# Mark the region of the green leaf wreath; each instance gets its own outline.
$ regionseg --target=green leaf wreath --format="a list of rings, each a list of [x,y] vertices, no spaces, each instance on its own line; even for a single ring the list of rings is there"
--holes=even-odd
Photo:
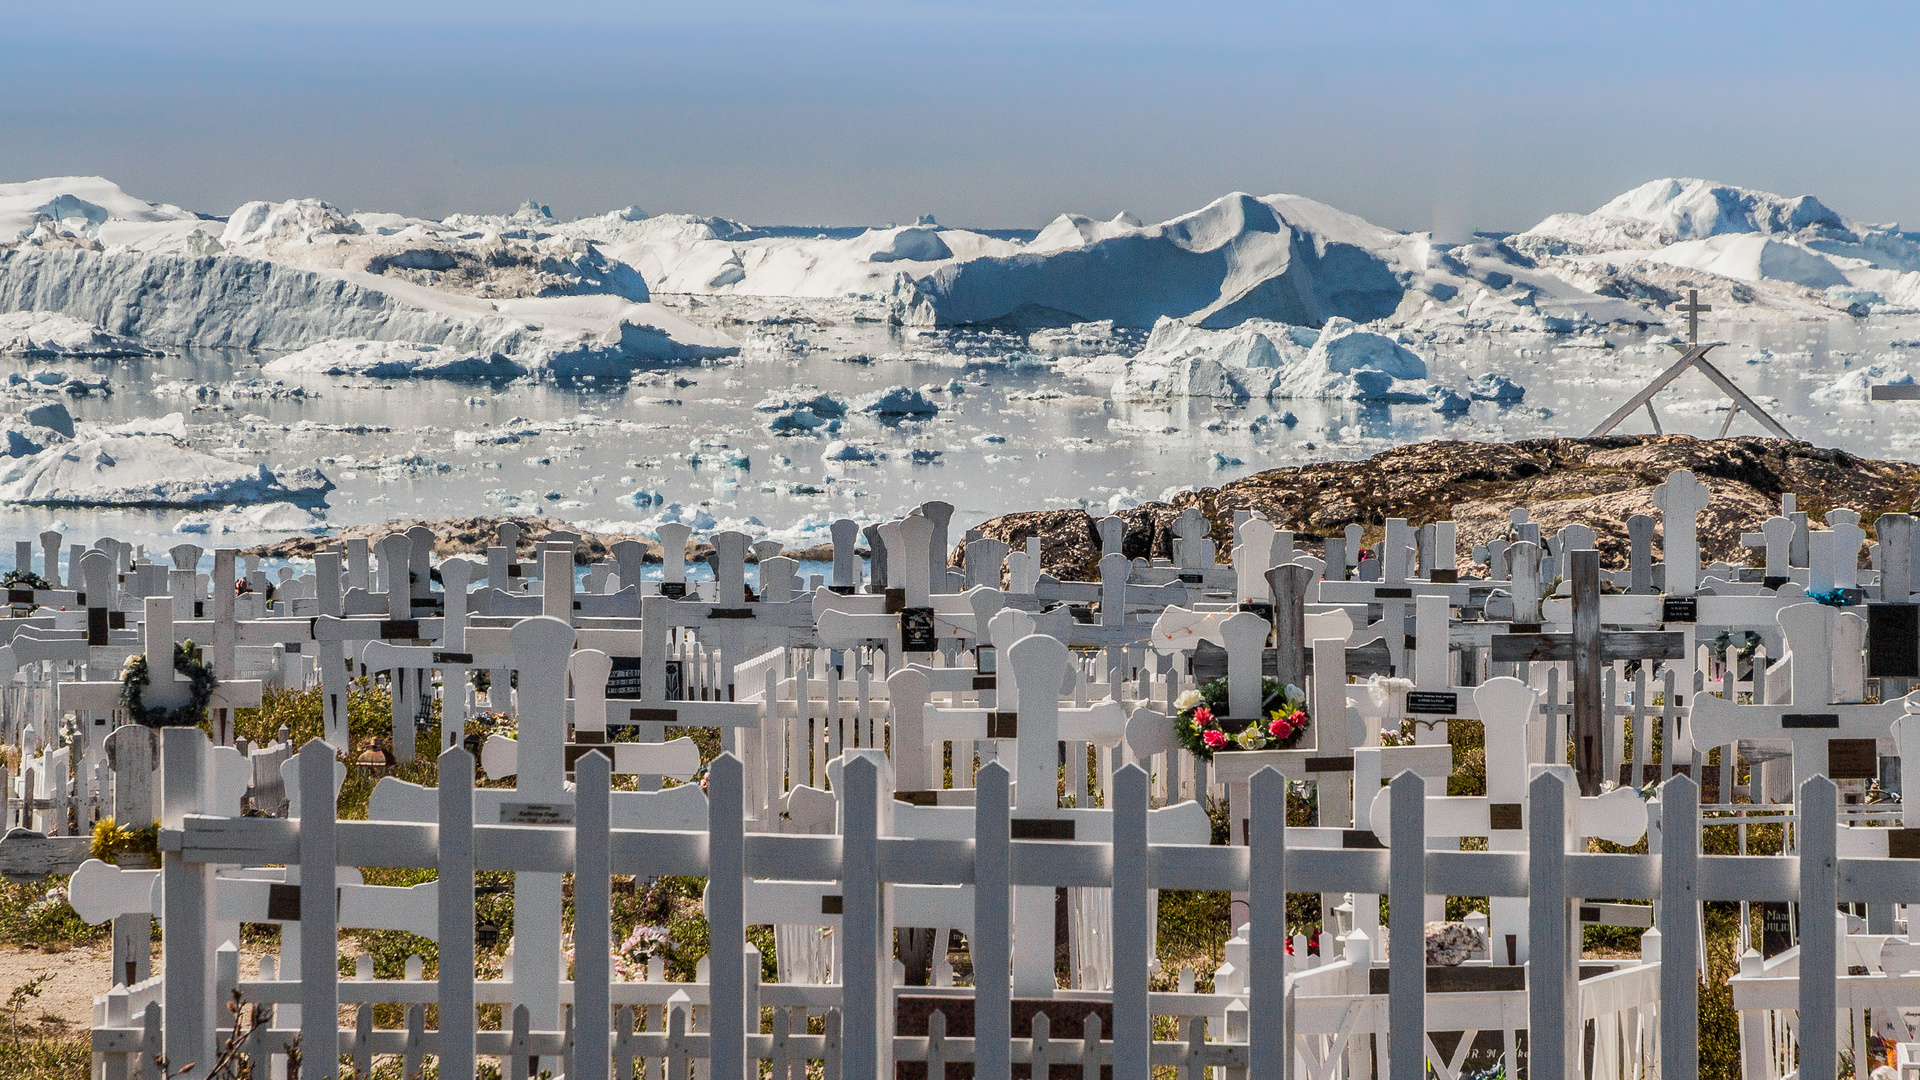
[[[204,721],[214,690],[219,685],[210,665],[201,660],[191,638],[175,644],[172,670],[188,677],[190,684],[190,698],[186,704],[171,710],[158,706],[150,708],[144,704],[144,688],[151,684],[150,668],[145,654],[129,655],[121,673],[121,704],[135,722],[149,727],[196,726]]]
[[[0,580],[0,587],[25,589],[48,590],[53,588],[52,584],[43,577],[29,570],[17,569],[7,572]]]
[[[1283,686],[1276,678],[1262,678],[1261,718],[1222,720],[1228,701],[1228,684],[1225,678],[1213,680],[1176,698],[1175,731],[1182,746],[1197,757],[1209,761],[1217,752],[1294,748],[1302,741],[1310,722],[1303,689],[1290,684]]]

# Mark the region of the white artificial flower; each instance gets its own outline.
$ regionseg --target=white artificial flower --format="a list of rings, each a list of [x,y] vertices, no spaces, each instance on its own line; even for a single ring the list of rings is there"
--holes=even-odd
[[[1180,694],[1175,700],[1174,705],[1175,711],[1183,711],[1197,706],[1203,703],[1203,697],[1197,689],[1190,689]]]

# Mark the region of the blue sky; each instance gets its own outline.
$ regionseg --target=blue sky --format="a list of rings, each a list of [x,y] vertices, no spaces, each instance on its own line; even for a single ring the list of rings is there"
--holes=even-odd
[[[1812,193],[1850,217],[1920,226],[1920,65],[1914,64],[1920,10],[1892,4],[902,3],[350,3],[296,13],[256,3],[102,4],[15,6],[0,29],[0,181],[68,173],[102,173],[139,195],[222,215],[244,199],[317,196],[346,207],[428,214],[509,209],[531,196],[566,216],[626,206],[717,214],[758,223],[861,224],[933,214],[947,224],[1034,227],[1061,211],[1165,218],[1231,190],[1302,193],[1399,229],[1518,229],[1556,210],[1586,210],[1649,178],[1694,174],[1790,194]]]

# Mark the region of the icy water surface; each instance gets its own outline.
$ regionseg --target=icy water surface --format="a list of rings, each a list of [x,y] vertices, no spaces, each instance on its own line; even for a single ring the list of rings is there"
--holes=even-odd
[[[1508,408],[1478,401],[1465,416],[1441,416],[1425,405],[1363,406],[1338,401],[1114,403],[1100,386],[1061,376],[1017,334],[974,331],[927,333],[868,323],[725,328],[745,346],[740,358],[652,372],[620,387],[313,378],[298,385],[307,396],[247,397],[226,390],[234,380],[258,379],[267,355],[194,351],[150,361],[52,365],[0,358],[0,370],[31,373],[54,368],[111,381],[113,395],[65,399],[78,420],[108,422],[185,411],[196,447],[273,466],[318,465],[338,486],[325,500],[324,521],[333,527],[402,517],[545,512],[594,529],[649,531],[665,504],[696,529],[730,526],[800,545],[823,541],[825,525],[837,517],[878,518],[935,497],[955,503],[957,526],[1013,510],[1083,506],[1097,511],[1190,485],[1213,485],[1263,469],[1318,460],[1362,458],[1399,443],[1434,438],[1501,440],[1547,435],[1583,435],[1678,355],[1651,332],[1609,334],[1610,347],[1516,334],[1413,346],[1430,360],[1435,384],[1451,385],[1493,370],[1527,387],[1526,401]],[[1874,382],[1905,372],[1908,344],[1920,349],[1920,318],[1830,322],[1728,323],[1711,329],[1731,342],[1712,358],[1801,438],[1869,456],[1911,458],[1920,405],[1818,395],[1843,377],[1879,362]],[[0,515],[1,541],[35,536],[50,525],[83,542],[107,533],[162,548],[186,540],[205,545],[250,544],[269,537],[232,528],[219,511],[6,508]],[[780,437],[754,405],[771,396],[824,390],[846,397],[900,385],[927,388],[943,409],[931,420],[885,421],[853,414],[830,436]],[[1726,400],[1697,374],[1688,374],[1658,398],[1664,430],[1712,437],[1726,418]],[[872,462],[824,461],[836,439],[874,456]],[[1643,411],[1621,426],[1624,433],[1652,430]],[[194,385],[224,390],[205,397],[182,391]],[[1760,433],[1744,416],[1733,432]]]

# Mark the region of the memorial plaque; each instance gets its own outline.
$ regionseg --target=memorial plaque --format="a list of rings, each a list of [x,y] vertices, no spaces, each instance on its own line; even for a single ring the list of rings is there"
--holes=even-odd
[[[124,612],[118,611],[109,611],[108,620],[109,629],[126,629],[126,616]],[[299,643],[291,643],[296,645]]]
[[[572,825],[575,820],[574,806],[570,804],[503,802],[500,806],[500,825],[528,825],[549,826]]]
[[[1274,619],[1273,604],[1261,602],[1244,602],[1239,605],[1239,611],[1256,614],[1271,625]]]
[[[432,661],[434,665],[452,665],[469,666],[473,664],[473,657],[471,653],[463,652],[434,651]]]
[[[981,644],[975,646],[975,670],[978,675],[997,675],[997,656],[995,647],[991,645]]]
[[[971,690],[997,690],[997,677],[976,675],[971,682]]]
[[[604,696],[610,700],[639,700],[641,696],[641,673],[643,661],[640,656],[611,656],[609,673]]]
[[[847,585],[831,585],[827,587],[829,591],[838,595],[856,595],[858,590],[857,586]]]
[[[1419,691],[1411,691],[1406,694],[1406,711],[1410,714],[1455,715],[1458,710],[1458,693],[1451,691],[1441,692]]]
[[[708,618],[716,620],[749,620],[755,617],[754,612],[749,608],[724,608],[716,607],[709,610]]]
[[[1075,822],[1069,819],[1035,818],[1013,818],[1010,822],[1011,840],[1075,840]]]
[[[672,724],[677,722],[677,710],[669,708],[634,708],[629,711],[628,724],[659,723]]]
[[[1775,591],[1791,582],[1792,578],[1784,576],[1767,576],[1762,579],[1763,588],[1771,591]]]
[[[1698,602],[1696,597],[1668,597],[1662,601],[1662,623],[1697,623]]]
[[[844,905],[843,896],[839,894],[826,894],[821,897],[821,906],[820,913],[824,915],[844,915],[843,907]]]
[[[1839,714],[1823,713],[1789,713],[1781,715],[1781,727],[1787,729],[1804,729],[1839,728]]]
[[[35,604],[34,590],[30,589],[8,589],[8,604]]]
[[[1017,739],[1018,719],[1017,712],[995,711],[988,714],[987,739]]]
[[[1192,573],[1181,573],[1178,577],[1179,581],[1185,584],[1200,584],[1204,583],[1205,578],[1204,574]]]
[[[935,622],[935,609],[931,607],[911,607],[901,609],[900,620],[903,650],[907,652],[934,652],[938,647],[938,638]]]
[[[665,663],[665,700],[685,700],[684,661],[668,659]]]
[[[1411,587],[1380,586],[1375,589],[1375,599],[1411,599],[1413,595]]]
[[[1387,850],[1385,846],[1371,829],[1342,829],[1342,849],[1377,850]]]
[[[1797,922],[1791,904],[1784,902],[1762,902],[1759,906],[1761,910],[1762,928],[1762,952],[1764,957],[1769,959],[1792,948],[1794,944],[1794,933]]]
[[[685,582],[662,582],[659,587],[659,594],[676,600],[682,599],[687,595],[688,587]]]
[[[884,601],[884,613],[889,614],[898,614],[904,611],[906,607],[905,588],[887,588],[882,593]]]
[[[905,791],[895,791],[893,797],[895,801],[917,806],[939,806],[939,790],[907,790]]]
[[[1489,806],[1490,828],[1496,830],[1520,830],[1524,828],[1524,806],[1519,803],[1494,803]]]
[[[105,646],[109,644],[109,612],[103,608],[88,608],[87,612],[88,620],[87,630],[88,634],[87,640],[89,646]]]
[[[1920,678],[1920,605],[1904,604],[1872,604],[1867,607],[1868,631],[1868,649],[1867,678]]]
[[[380,624],[379,637],[383,640],[415,640],[421,638],[419,620],[406,619],[408,620],[382,620]]]
[[[1356,759],[1352,756],[1327,756],[1325,757],[1310,757],[1303,760],[1303,770],[1309,773],[1332,772],[1354,772]]]
[[[1897,828],[1889,830],[1888,837],[1889,857],[1897,859],[1920,859],[1920,829]]]
[[[282,883],[271,883],[269,887],[266,914],[268,920],[278,922],[298,922],[301,917],[300,886]]]
[[[1454,584],[1458,583],[1457,569],[1447,568],[1436,568],[1430,572],[1430,582],[1434,584]]]
[[[1826,773],[1829,779],[1875,779],[1878,772],[1878,758],[1875,739],[1828,739],[1828,763]]]

